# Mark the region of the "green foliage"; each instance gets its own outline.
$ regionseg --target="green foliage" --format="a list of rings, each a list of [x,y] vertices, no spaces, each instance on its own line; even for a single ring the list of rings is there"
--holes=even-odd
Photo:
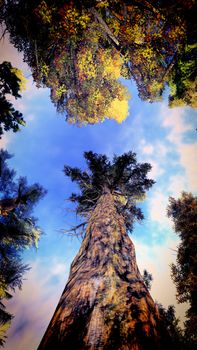
[[[7,62],[3,62],[0,66],[0,139],[3,133],[3,132],[11,129],[15,132],[20,131],[20,125],[25,125],[25,123],[21,113],[14,108],[11,102],[9,102],[8,97],[10,95],[16,99],[21,97],[19,93],[23,87],[23,83],[24,79],[21,72],[17,69],[12,67],[11,63]]]
[[[171,340],[171,348],[175,350],[189,350],[190,348],[187,343],[187,339],[185,338],[184,337],[184,333],[182,329],[180,328],[179,323],[179,319],[176,318],[175,314],[175,310],[174,306],[170,305],[167,309],[164,308],[162,304],[157,304],[159,310],[160,316],[162,322],[162,326],[167,330]]]
[[[91,152],[85,152],[84,154],[89,170],[83,171],[77,168],[73,168],[69,166],[65,166],[64,169],[65,175],[68,176],[79,185],[80,193],[78,194],[73,193],[70,198],[72,202],[77,203],[77,208],[76,210],[79,215],[87,216],[91,210],[95,207],[99,198],[105,191],[109,191],[113,194],[116,207],[119,213],[123,215],[126,227],[128,230],[132,230],[133,224],[135,219],[142,220],[143,216],[141,209],[136,207],[136,203],[140,197],[141,199],[146,191],[153,185],[154,181],[147,178],[147,174],[151,168],[150,164],[146,163],[137,163],[136,154],[131,152],[126,153],[121,156],[114,156],[113,160],[111,163],[105,155],[100,155],[89,151]]]
[[[28,268],[29,267],[22,263],[21,254],[24,249],[34,246],[37,247],[38,242],[41,232],[36,223],[36,219],[31,216],[33,207],[45,193],[42,187],[38,184],[28,185],[25,178],[20,178],[16,181],[16,175],[14,170],[10,170],[6,161],[11,157],[7,151],[1,150],[0,153],[0,233],[1,231],[0,240],[0,345],[3,345],[5,338],[5,332],[10,324],[12,317],[7,311],[4,305],[3,301],[12,297],[10,293],[10,290],[14,291],[16,287],[21,288],[23,275]]]
[[[184,49],[184,50],[179,56],[173,70],[169,84],[170,89],[169,104],[172,108],[173,107],[179,106],[187,104],[193,107],[197,107],[197,65],[197,43],[192,44],[187,44]]]
[[[96,0],[75,2],[71,1],[37,0],[32,2],[25,0],[9,0],[3,3],[0,21],[4,22],[13,43],[19,51],[23,51],[25,60],[31,68],[34,79],[38,86],[42,85],[50,88],[52,101],[60,112],[66,113],[66,120],[72,123],[82,124],[102,122],[106,118],[112,118],[120,122],[125,119],[128,113],[128,101],[129,97],[125,89],[118,80],[120,76],[134,80],[137,86],[140,98],[151,102],[161,100],[164,88],[168,83],[172,88],[169,101],[170,106],[180,104],[188,104],[195,107],[195,88],[194,49],[188,51],[188,47],[194,44],[195,32],[195,23],[192,19],[195,15],[196,7],[193,1],[143,1],[100,1]],[[114,71],[119,71],[118,75],[105,74],[110,66],[114,66]],[[115,58],[118,54],[120,66],[117,70]],[[192,65],[192,78],[189,73]],[[108,57],[104,61],[101,56]]]
[[[197,286],[196,282],[197,278],[197,253],[196,249],[197,235],[197,198],[190,193],[183,192],[181,197],[177,200],[171,197],[170,197],[168,209],[168,216],[172,218],[174,225],[175,232],[180,236],[180,243],[178,247],[177,259],[177,263],[172,265],[172,277],[177,289],[177,298],[178,302],[189,302],[190,307],[186,314],[187,318],[185,325],[185,331],[188,338],[191,342],[197,344],[196,332],[197,310]]]
[[[153,279],[152,274],[151,274],[145,269],[143,272],[143,277],[142,275],[145,284],[148,290],[152,289],[151,288],[151,286]]]

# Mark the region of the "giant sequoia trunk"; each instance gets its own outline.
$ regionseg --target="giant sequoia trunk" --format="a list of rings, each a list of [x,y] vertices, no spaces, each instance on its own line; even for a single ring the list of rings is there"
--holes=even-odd
[[[100,198],[96,207],[92,213],[83,242],[79,251],[71,266],[69,279],[53,317],[38,349],[57,350],[82,350],[86,349],[93,350],[131,350],[148,350],[161,349],[164,344],[162,337],[158,310],[145,285],[136,263],[134,246],[126,232],[123,217],[117,213],[111,193],[104,193]]]

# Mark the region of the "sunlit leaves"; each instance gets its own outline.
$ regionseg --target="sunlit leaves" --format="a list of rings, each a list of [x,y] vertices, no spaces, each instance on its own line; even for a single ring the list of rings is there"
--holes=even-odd
[[[70,4],[66,4],[60,9],[61,21],[61,25],[67,35],[76,35],[82,30],[87,28],[88,24],[90,21],[90,16],[87,11],[79,11],[70,1]]]
[[[195,90],[194,49],[186,50],[194,43],[195,31],[194,25],[189,20],[194,5],[193,2],[178,1],[178,5],[172,2],[143,1],[139,0],[130,2],[105,0],[57,2],[46,0],[39,0],[36,4],[22,0],[17,2],[9,1],[3,7],[3,18],[14,43],[20,51],[24,51],[25,59],[31,67],[37,86],[43,85],[49,87],[51,91],[51,98],[58,110],[66,115],[66,121],[79,124],[96,123],[107,118],[114,119],[119,121],[124,120],[127,114],[126,100],[129,98],[125,91],[120,94],[121,86],[119,78],[133,79],[137,86],[140,98],[149,101],[161,100],[165,86],[169,84],[171,89],[169,102],[171,106],[183,104],[195,105],[196,96]],[[118,108],[119,100],[122,108]],[[191,42],[189,38],[190,32],[192,37]],[[117,116],[121,110],[121,115]]]
[[[19,91],[23,91],[26,90],[27,79],[24,77],[23,72],[19,69],[15,67],[14,66],[11,70],[11,71],[16,77],[18,81],[19,87]]]

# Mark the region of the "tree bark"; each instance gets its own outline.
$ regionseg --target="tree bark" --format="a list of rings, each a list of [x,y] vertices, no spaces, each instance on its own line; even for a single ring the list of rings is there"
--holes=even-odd
[[[90,218],[85,237],[80,249],[71,266],[69,278],[53,317],[37,350],[87,350],[145,350],[164,349],[161,345],[162,337],[158,310],[145,285],[137,266],[134,246],[126,232],[123,217],[117,213],[111,193],[105,193],[100,198]]]

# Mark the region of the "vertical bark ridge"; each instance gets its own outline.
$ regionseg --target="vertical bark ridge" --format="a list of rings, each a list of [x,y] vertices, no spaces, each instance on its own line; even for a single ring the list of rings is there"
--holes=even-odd
[[[105,193],[100,198],[90,218],[85,237],[79,251],[72,264],[68,281],[52,319],[38,349],[57,350],[133,350],[148,350],[161,349],[160,321],[158,311],[144,283],[137,266],[134,246],[126,232],[123,217],[117,213],[111,193]]]

